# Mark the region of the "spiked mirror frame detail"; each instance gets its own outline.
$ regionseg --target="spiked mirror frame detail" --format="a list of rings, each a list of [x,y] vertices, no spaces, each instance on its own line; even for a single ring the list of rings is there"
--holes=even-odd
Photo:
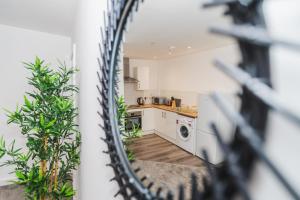
[[[299,194],[268,157],[262,148],[265,140],[265,132],[269,110],[275,111],[296,124],[300,125],[300,116],[294,113],[283,105],[271,88],[270,76],[269,49],[271,45],[277,45],[299,49],[299,46],[285,42],[273,40],[267,33],[262,8],[263,0],[214,0],[203,4],[205,8],[216,6],[226,6],[227,10],[225,14],[232,18],[233,24],[230,28],[221,28],[217,27],[211,28],[211,32],[234,38],[240,48],[241,60],[238,66],[227,64],[220,60],[215,60],[215,66],[237,82],[241,86],[242,92],[238,95],[241,100],[240,113],[236,112],[223,96],[217,93],[212,94],[212,98],[220,109],[230,120],[235,122],[237,126],[234,136],[229,144],[224,142],[217,126],[212,122],[211,127],[215,134],[224,153],[225,160],[220,166],[214,167],[208,164],[207,166],[210,177],[203,180],[204,189],[200,192],[197,187],[197,180],[195,176],[191,175],[192,191],[184,191],[182,185],[179,190],[179,199],[184,200],[184,192],[191,192],[191,200],[202,199],[232,199],[237,196],[247,200],[252,199],[247,187],[247,183],[250,179],[256,161],[259,160],[266,165],[275,177],[294,199],[300,199]],[[98,60],[101,71],[97,73],[99,80],[97,87],[99,94],[98,101],[103,110],[98,112],[104,123],[98,125],[105,131],[106,137],[101,139],[107,144],[108,150],[103,153],[109,154],[112,162],[106,165],[113,168],[115,175],[110,181],[116,181],[120,188],[116,195],[121,195],[127,200],[131,199],[148,200],[174,199],[174,195],[169,191],[166,196],[162,196],[162,189],[160,188],[155,192],[149,191],[154,183],[145,186],[143,182],[147,176],[140,179],[136,175],[141,169],[132,169],[131,163],[127,159],[120,136],[122,134],[119,128],[119,123],[117,119],[117,110],[116,99],[118,95],[117,77],[118,65],[121,57],[120,47],[128,20],[133,18],[133,13],[138,11],[139,5],[144,0],[108,0],[108,10],[104,15],[104,29],[101,29],[102,44],[99,44],[100,56]],[[203,154],[209,164],[209,156],[204,149]]]

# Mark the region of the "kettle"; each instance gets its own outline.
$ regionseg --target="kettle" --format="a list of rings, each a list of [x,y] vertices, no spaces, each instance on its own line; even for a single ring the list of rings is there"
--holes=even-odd
[[[143,97],[139,97],[138,99],[137,97],[137,101],[138,105],[144,105],[145,103],[145,101]]]

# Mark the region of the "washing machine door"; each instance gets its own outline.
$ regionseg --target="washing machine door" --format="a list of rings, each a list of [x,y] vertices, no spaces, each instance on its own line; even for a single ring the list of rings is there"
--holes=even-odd
[[[178,129],[178,134],[181,140],[185,141],[189,140],[189,139],[191,136],[191,132],[189,127],[187,126],[189,125],[184,124],[180,124],[179,128]]]

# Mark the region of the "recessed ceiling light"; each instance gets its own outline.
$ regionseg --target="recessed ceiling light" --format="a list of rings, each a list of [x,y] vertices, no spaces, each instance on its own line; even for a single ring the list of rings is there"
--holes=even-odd
[[[192,47],[191,46],[187,46],[187,49],[191,49]]]

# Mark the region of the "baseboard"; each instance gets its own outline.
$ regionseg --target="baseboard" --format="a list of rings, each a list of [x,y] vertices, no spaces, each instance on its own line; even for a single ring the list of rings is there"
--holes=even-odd
[[[176,139],[171,138],[155,130],[154,133],[160,137],[164,139],[169,141],[170,142],[176,145],[177,145],[176,140]]]
[[[0,179],[0,187],[15,184],[12,182],[17,180],[13,178],[9,178],[5,179]]]
[[[151,130],[147,131],[143,131],[143,135],[149,135],[154,133],[154,130]]]

